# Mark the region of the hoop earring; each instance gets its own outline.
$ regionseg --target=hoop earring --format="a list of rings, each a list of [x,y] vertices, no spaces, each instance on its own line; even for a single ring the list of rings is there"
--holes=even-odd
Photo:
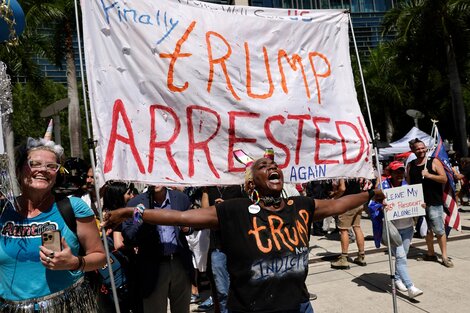
[[[260,197],[258,191],[255,189],[253,189],[253,190],[249,196],[250,200],[255,204],[258,204],[260,201]],[[256,198],[256,202],[255,200]]]

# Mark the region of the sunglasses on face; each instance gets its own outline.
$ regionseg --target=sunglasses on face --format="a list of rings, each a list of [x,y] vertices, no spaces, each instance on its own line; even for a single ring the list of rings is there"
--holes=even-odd
[[[52,172],[56,172],[60,169],[61,165],[57,163],[46,163],[34,160],[29,159],[28,161],[28,165],[31,170],[38,170],[44,168],[46,168],[47,171]]]

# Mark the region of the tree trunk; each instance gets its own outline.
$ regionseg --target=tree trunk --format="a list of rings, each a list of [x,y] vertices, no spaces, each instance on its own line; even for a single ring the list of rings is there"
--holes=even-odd
[[[83,158],[81,127],[81,117],[78,94],[78,88],[77,84],[73,45],[73,36],[70,22],[67,22],[65,28],[66,36],[65,40],[66,56],[67,91],[70,102],[68,108],[68,121],[71,153],[70,156]]]
[[[391,116],[389,107],[385,106],[387,107],[384,107],[384,112],[385,122],[386,134],[385,139],[387,143],[390,143],[392,141],[394,133],[394,129],[393,122]]]
[[[454,142],[454,149],[460,152],[463,157],[468,156],[467,135],[466,128],[466,114],[463,99],[460,79],[455,54],[452,42],[452,38],[449,38],[446,49],[447,62],[450,88],[455,133],[457,138]]]

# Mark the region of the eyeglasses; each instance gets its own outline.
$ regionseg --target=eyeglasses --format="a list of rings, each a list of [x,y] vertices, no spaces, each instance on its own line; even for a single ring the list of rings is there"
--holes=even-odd
[[[45,167],[47,171],[52,172],[56,172],[60,169],[61,165],[57,163],[45,163],[38,161],[29,159],[28,161],[28,165],[31,170],[37,170],[42,168]]]

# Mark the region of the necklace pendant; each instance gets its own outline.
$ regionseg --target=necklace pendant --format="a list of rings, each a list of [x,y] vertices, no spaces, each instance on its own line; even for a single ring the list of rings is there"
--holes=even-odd
[[[248,207],[248,209],[249,213],[254,214],[258,214],[256,213],[260,212],[260,208],[261,210],[260,206],[256,204],[253,204]]]

